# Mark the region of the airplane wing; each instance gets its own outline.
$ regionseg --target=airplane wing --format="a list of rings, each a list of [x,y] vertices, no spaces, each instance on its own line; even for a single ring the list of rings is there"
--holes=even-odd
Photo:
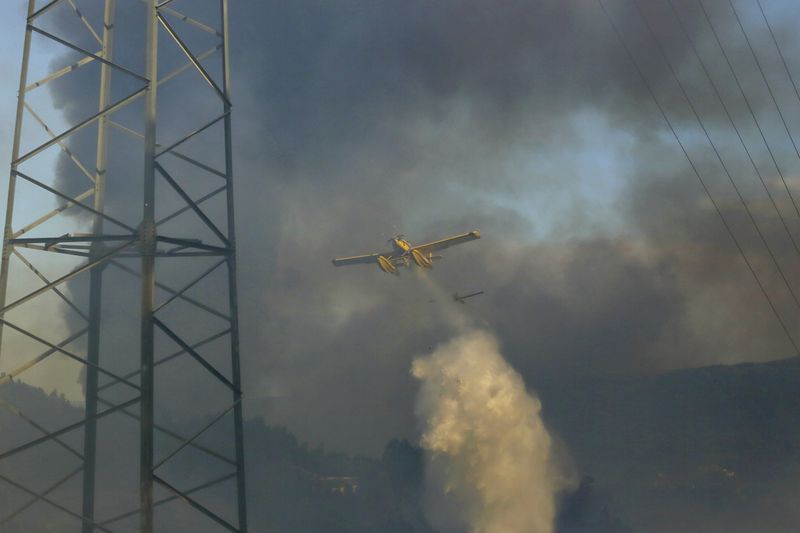
[[[480,238],[480,232],[476,230],[471,232],[451,237],[416,246],[412,249],[417,250],[423,253],[428,253],[450,247],[461,243],[466,242]]]
[[[383,253],[377,253],[341,258],[336,258],[331,261],[336,266],[341,266],[357,264],[371,264],[377,262],[380,255],[389,259],[393,254],[393,252],[387,252]]]

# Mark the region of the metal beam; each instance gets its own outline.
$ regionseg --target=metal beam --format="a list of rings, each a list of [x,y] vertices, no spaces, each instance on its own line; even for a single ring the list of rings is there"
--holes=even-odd
[[[82,515],[89,518],[83,522],[83,533],[93,533],[92,521],[95,515],[95,493],[97,433],[97,425],[94,419],[98,409],[98,388],[100,357],[100,345],[102,310],[103,267],[91,269],[90,276],[89,301],[89,323],[86,378],[84,415],[88,421],[84,428],[84,454]],[[109,117],[105,114],[98,122],[94,184],[95,186],[93,211],[95,215],[91,232],[96,235],[103,235],[105,220],[113,221],[112,217],[105,214],[105,201],[108,141]],[[111,63],[113,56],[115,17],[115,0],[105,0],[104,5],[102,51],[102,57]],[[108,63],[101,64],[98,109],[103,111],[110,103],[112,70]],[[103,254],[105,245],[101,240],[91,244],[90,257],[95,258]]]
[[[179,247],[172,250],[164,251],[160,251],[156,253],[156,257],[184,257],[182,258],[191,257],[218,257],[227,253],[225,252],[207,252],[193,251],[185,252],[181,251],[186,247]]]
[[[120,246],[81,266],[60,277],[48,284],[22,297],[0,309],[0,317],[4,316],[8,311],[65,282],[105,262],[118,252],[131,245],[134,241],[129,241]]]
[[[210,219],[199,207],[183,189],[159,163],[155,161],[154,165],[165,180],[178,194],[183,200],[218,238],[227,247],[229,243],[226,235],[219,230],[215,224]]]
[[[34,12],[30,11],[27,17],[27,20],[29,24],[36,18],[42,15],[57,5],[62,0],[51,0],[50,2],[38,10]]]
[[[132,227],[117,219],[101,212],[94,208],[90,207],[59,191],[28,175],[17,170],[15,174],[29,182],[58,197],[73,203],[75,205],[91,213],[117,225],[129,231],[133,234],[137,231]],[[95,187],[95,199],[97,196],[97,187]]]
[[[177,68],[170,73],[158,80],[157,86],[160,86],[170,80],[192,67],[193,67],[190,61]],[[204,59],[217,51],[221,49],[221,45],[213,47],[197,57],[199,59]],[[144,135],[130,129],[115,122],[113,125],[137,136],[142,139],[144,139]],[[140,93],[133,99],[135,100],[142,96],[145,93]],[[160,146],[157,142],[156,147]]]
[[[92,366],[102,373],[138,391],[140,387],[116,374],[111,372],[91,363],[79,356],[58,346],[31,332],[4,319],[0,319],[4,325],[40,343],[45,345],[82,364],[88,366]]]
[[[5,305],[7,296],[9,265],[12,246],[9,242],[13,232],[12,228],[16,190],[16,171],[20,150],[26,92],[26,88],[30,55],[32,29],[29,24],[25,32],[20,76],[15,125],[12,144],[11,165],[9,180],[8,193],[5,216],[2,254],[0,264],[0,305]],[[35,0],[28,0],[28,6],[27,15],[29,20],[33,16],[35,8]],[[0,352],[2,348],[2,325],[0,325]],[[4,316],[0,310],[0,319]]]
[[[175,157],[183,160],[199,168],[217,176],[227,180],[227,177],[224,173],[217,170],[210,166],[200,162],[195,159],[185,155],[173,149],[174,150],[170,150],[169,154]]]
[[[31,244],[40,244],[52,246],[57,244],[70,243],[116,242],[126,241],[130,244],[135,241],[136,237],[131,235],[97,235],[85,234],[81,235],[68,234],[58,237],[42,237],[20,238],[9,239],[9,243],[14,245]]]
[[[236,404],[229,407],[215,417],[208,423],[190,437],[183,440],[183,442],[174,450],[154,465],[154,469],[157,469],[177,454],[186,447],[192,444],[204,433],[213,426],[233,409]]]
[[[169,2],[165,2],[158,6],[157,5],[159,12],[167,13],[183,21],[193,25],[202,30],[213,35],[222,36],[221,32],[205,24],[187,16],[165,5]],[[139,0],[145,3],[149,0]]]
[[[209,448],[195,442],[191,442],[190,446],[220,460],[232,466],[235,466],[236,462]],[[153,424],[154,431],[158,431],[178,441],[182,441],[186,440],[186,437],[163,426],[158,424]],[[141,417],[126,409],[121,409],[120,413],[136,421],[141,421]],[[100,397],[98,399],[99,403],[108,406],[112,406],[112,403]]]
[[[171,144],[157,153],[156,158],[157,158],[169,152],[173,149],[180,145],[224,119],[227,113],[225,113],[215,118],[206,124],[188,134],[179,140]]]
[[[172,148],[168,153],[172,156],[176,157],[204,170],[209,173],[221,178],[227,180],[228,176],[216,169],[207,165]],[[119,130],[139,139],[143,139],[144,135],[132,129],[117,122],[110,121],[110,124]],[[160,144],[156,143],[156,147],[161,148]]]
[[[158,220],[156,223],[157,226],[161,225],[174,218],[191,209],[191,207],[187,205],[164,217]],[[220,187],[195,200],[195,204],[199,205],[215,196],[226,189],[227,185],[224,185]]]
[[[230,329],[225,329],[201,340],[191,345],[192,349],[196,349],[226,335],[230,332]],[[167,356],[154,362],[154,366],[156,367],[166,363],[187,352],[183,349],[180,349]],[[137,369],[121,376],[127,380],[140,374],[140,369]],[[103,385],[98,388],[98,392],[119,384],[116,381],[112,381]],[[2,378],[0,378],[0,385],[2,382]]]
[[[158,237],[158,241],[176,245],[187,248],[194,248],[211,252],[215,252],[220,255],[226,255],[230,253],[230,249],[212,245],[205,244],[201,241],[197,239],[176,238],[159,235]]]
[[[159,12],[166,13],[175,17],[182,21],[192,25],[205,32],[221,37],[222,33],[208,25],[185,15],[169,7],[160,7]],[[197,59],[201,59],[199,55]]]
[[[37,445],[51,440],[57,437],[72,431],[81,427],[86,423],[86,418],[64,427],[47,435],[31,441],[0,454],[0,461]],[[124,408],[139,402],[140,398],[138,396],[132,399],[105,410],[97,414],[93,419],[98,420]]]
[[[100,112],[86,119],[80,123],[72,127],[22,156],[11,162],[15,167],[64,139],[90,125],[105,115],[115,112],[131,103],[139,95],[147,90],[142,88],[118,101]]]
[[[76,45],[58,37],[55,35],[34,26],[30,26],[31,30],[43,36],[75,51],[85,56],[91,57],[100,62],[136,78],[144,83],[148,83],[148,79],[137,73],[127,68],[115,63]]]
[[[229,303],[231,322],[230,348],[231,356],[231,371],[234,387],[233,398],[236,406],[234,410],[234,440],[237,464],[237,505],[239,528],[242,532],[247,532],[247,510],[244,453],[243,417],[241,398],[242,394],[239,327],[238,293],[236,259],[235,214],[234,209],[232,129],[230,100],[231,90],[229,31],[229,0],[220,0],[220,15],[223,31],[223,49],[222,58],[223,86],[226,97],[225,102],[224,141],[225,163],[225,172],[228,177],[227,206],[229,245],[231,252],[227,255]]]
[[[95,60],[94,56],[87,56],[82,58],[78,61],[68,66],[58,70],[43,78],[25,87],[25,91],[31,91],[67,74],[74,71],[83,66]]]
[[[157,14],[158,20],[167,32],[205,80],[223,101],[226,105],[230,105],[227,95],[222,91],[188,47],[162,15]]]
[[[13,248],[13,253],[21,262],[47,285],[51,284],[51,281],[45,276],[29,261],[17,250]],[[57,288],[53,286],[52,291],[58,296],[84,320],[89,321],[89,317],[73,302]]]
[[[197,351],[193,349],[179,336],[160,320],[154,317],[152,322],[177,344],[182,348],[219,381],[234,391],[238,392],[232,382],[218,371],[215,367],[206,361]]]
[[[188,290],[210,274],[220,266],[225,263],[225,260],[223,259],[212,266],[182,288],[175,293],[169,298],[154,308],[153,312],[155,313],[170,303],[184,294]]]
[[[28,232],[70,208],[82,200],[85,199],[94,194],[94,186],[84,192],[40,217],[12,234],[12,238],[16,239],[18,237]]]
[[[158,46],[158,16],[155,0],[148,0],[146,10],[146,75],[150,82],[147,88],[145,108],[144,144],[143,208],[142,221],[141,306],[140,359],[142,394],[140,427],[140,533],[153,533],[154,437],[154,320],[153,313],[156,277],[155,266],[155,253],[157,245],[155,219],[155,173],[157,110]]]
[[[42,497],[52,492],[78,474],[82,470],[82,466],[80,466],[70,473],[59,480],[14,511],[0,520],[0,525],[7,523],[39,501],[41,501]]]
[[[80,11],[77,6],[74,2],[74,0],[67,0],[70,5],[75,13],[90,33],[98,43],[98,44],[102,44],[102,40],[98,34],[86,18]],[[108,31],[108,25],[104,28]]]
[[[58,352],[60,347],[62,348],[88,332],[88,328],[83,328],[83,329],[71,335],[51,348],[11,371],[0,376],[0,386],[10,382],[15,378],[36,365],[54,353]]]
[[[158,476],[153,475],[154,480],[172,492],[182,500],[212,520],[230,531],[235,532],[241,531],[193,499],[188,496],[185,492],[182,492],[175,487]]]
[[[192,298],[182,295],[179,297],[184,301],[193,305],[207,312],[224,320],[229,321],[230,319],[228,316]],[[130,274],[141,278],[141,274],[117,261],[111,259],[110,263],[120,269]],[[156,287],[172,294],[174,294],[178,291],[160,282],[155,282]]]
[[[47,246],[49,247],[33,244],[24,243],[16,246],[22,248],[61,254],[84,258],[89,258],[89,253],[85,252],[72,250],[58,246]]]
[[[202,484],[185,491],[182,493],[187,495],[195,493],[228,480],[236,476],[234,472]],[[105,520],[100,524],[107,525],[139,513],[138,507],[137,509],[121,514]],[[180,498],[174,494],[154,502],[153,506],[156,507],[170,502]]]
[[[0,399],[0,405],[12,414],[16,416],[43,434],[48,434],[48,431],[41,425],[36,422],[24,413],[15,405],[1,398]],[[61,447],[80,460],[83,460],[83,456],[77,451],[60,439],[54,438],[55,442]]]
[[[94,182],[94,178],[78,158],[66,145],[63,141],[59,141],[58,144],[62,151],[68,155],[68,156],[88,179],[92,182]],[[36,112],[25,102],[25,108],[51,137],[52,138],[56,137],[56,135]]]
[[[43,493],[39,493],[28,488],[18,483],[6,476],[0,475],[0,480],[1,480],[23,492],[35,497],[40,500],[73,517],[83,521],[89,520],[88,519],[60,504],[46,497]],[[113,533],[109,529],[95,522],[91,522],[94,527],[100,530],[109,533]]]

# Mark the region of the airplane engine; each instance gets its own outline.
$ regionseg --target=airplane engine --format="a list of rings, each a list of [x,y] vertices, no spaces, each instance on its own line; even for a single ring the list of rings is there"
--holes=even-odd
[[[378,263],[381,270],[387,273],[393,274],[397,273],[397,269],[386,257],[382,256],[378,256]]]
[[[410,251],[416,264],[420,267],[424,268],[428,268],[432,267],[432,263],[431,258],[425,256],[423,253],[415,249]]]

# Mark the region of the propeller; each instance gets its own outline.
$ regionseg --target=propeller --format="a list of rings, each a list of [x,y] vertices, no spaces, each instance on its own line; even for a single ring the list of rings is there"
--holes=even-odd
[[[405,236],[401,233],[400,233],[397,225],[393,223],[392,228],[393,235],[386,240],[390,243],[391,243],[396,239],[400,238],[401,239]],[[385,232],[384,234],[383,233],[384,237],[386,236]]]

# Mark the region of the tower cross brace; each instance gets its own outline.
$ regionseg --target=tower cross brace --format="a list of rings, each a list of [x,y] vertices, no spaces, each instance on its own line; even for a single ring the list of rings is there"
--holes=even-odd
[[[4,488],[25,497],[22,504],[0,516],[0,526],[29,518],[33,508],[42,507],[71,519],[82,532],[136,530],[147,533],[164,528],[156,511],[161,506],[181,506],[182,515],[230,531],[247,532],[234,214],[228,0],[212,0],[182,4],[187,10],[203,3],[197,14],[178,11],[172,0],[140,0],[143,25],[118,31],[132,19],[119,16],[116,0],[102,0],[100,30],[73,0],[28,1],[0,272],[0,406],[35,436],[0,450],[0,466],[30,453],[66,453],[79,463],[64,475],[53,474],[43,490],[24,479],[0,474]],[[55,427],[35,420],[38,414],[3,398],[3,387],[29,377],[33,369],[59,357],[82,367],[85,379],[81,419]],[[193,432],[158,419],[160,414],[170,410],[159,393],[170,386],[158,380],[160,369],[180,364],[226,388],[228,399]],[[105,455],[98,452],[106,435],[102,424],[111,419],[133,425],[138,432],[138,456],[120,459],[131,463],[138,460],[138,486],[124,494],[137,496],[128,509],[106,503],[99,511],[100,473],[118,468],[120,463],[104,464]],[[100,69],[95,111],[56,133],[33,105],[30,93],[68,78],[85,76],[91,65]],[[139,285],[139,305],[125,310],[139,320],[139,358],[116,356],[115,328],[105,329],[107,295],[118,290],[109,280],[110,274],[126,275]],[[212,118],[196,123],[192,112],[164,128],[158,91],[189,75],[185,86],[212,93],[218,107]],[[118,149],[110,140],[111,130],[134,140],[143,160],[140,198],[130,197],[126,207],[108,203],[120,181],[110,163]],[[34,39],[61,47],[80,59],[37,80],[29,79]],[[185,467],[187,451],[228,468],[191,485],[175,473]],[[63,338],[51,339],[52,331],[23,319],[47,311],[72,314],[74,323]],[[144,44],[143,66],[130,66],[115,57],[124,36]],[[230,424],[228,448],[224,453],[201,439],[225,420]],[[61,180],[41,175],[54,151],[74,172]],[[58,17],[72,17],[85,32],[82,36],[62,35],[47,26]],[[84,163],[79,134],[96,130],[94,168]],[[18,187],[22,184],[52,198],[52,204],[31,209]],[[215,150],[223,163],[221,169],[187,149],[202,136],[204,151]],[[58,496],[63,487],[80,480],[80,506]],[[203,499],[204,494],[227,483],[234,486],[227,501]],[[159,68],[166,46],[183,62],[167,72]],[[203,268],[201,272],[175,278],[177,261]],[[198,54],[194,31],[214,40],[214,46]],[[193,183],[216,179],[215,186],[199,196]],[[199,325],[214,319],[225,324],[211,334]],[[46,138],[22,148],[31,129]],[[140,104],[141,134],[129,122]],[[209,302],[203,299],[206,290],[225,293]],[[131,219],[132,204],[141,203],[139,220]],[[124,78],[124,95],[115,95],[114,84]],[[31,353],[20,352],[16,339],[24,339]],[[88,38],[97,45],[92,50],[81,44]],[[169,225],[192,215],[194,222]],[[159,346],[173,349],[159,356]],[[202,19],[215,11],[215,21]],[[181,313],[168,312],[181,303]],[[170,467],[182,457],[181,467]],[[174,193],[168,201],[163,190]]]

